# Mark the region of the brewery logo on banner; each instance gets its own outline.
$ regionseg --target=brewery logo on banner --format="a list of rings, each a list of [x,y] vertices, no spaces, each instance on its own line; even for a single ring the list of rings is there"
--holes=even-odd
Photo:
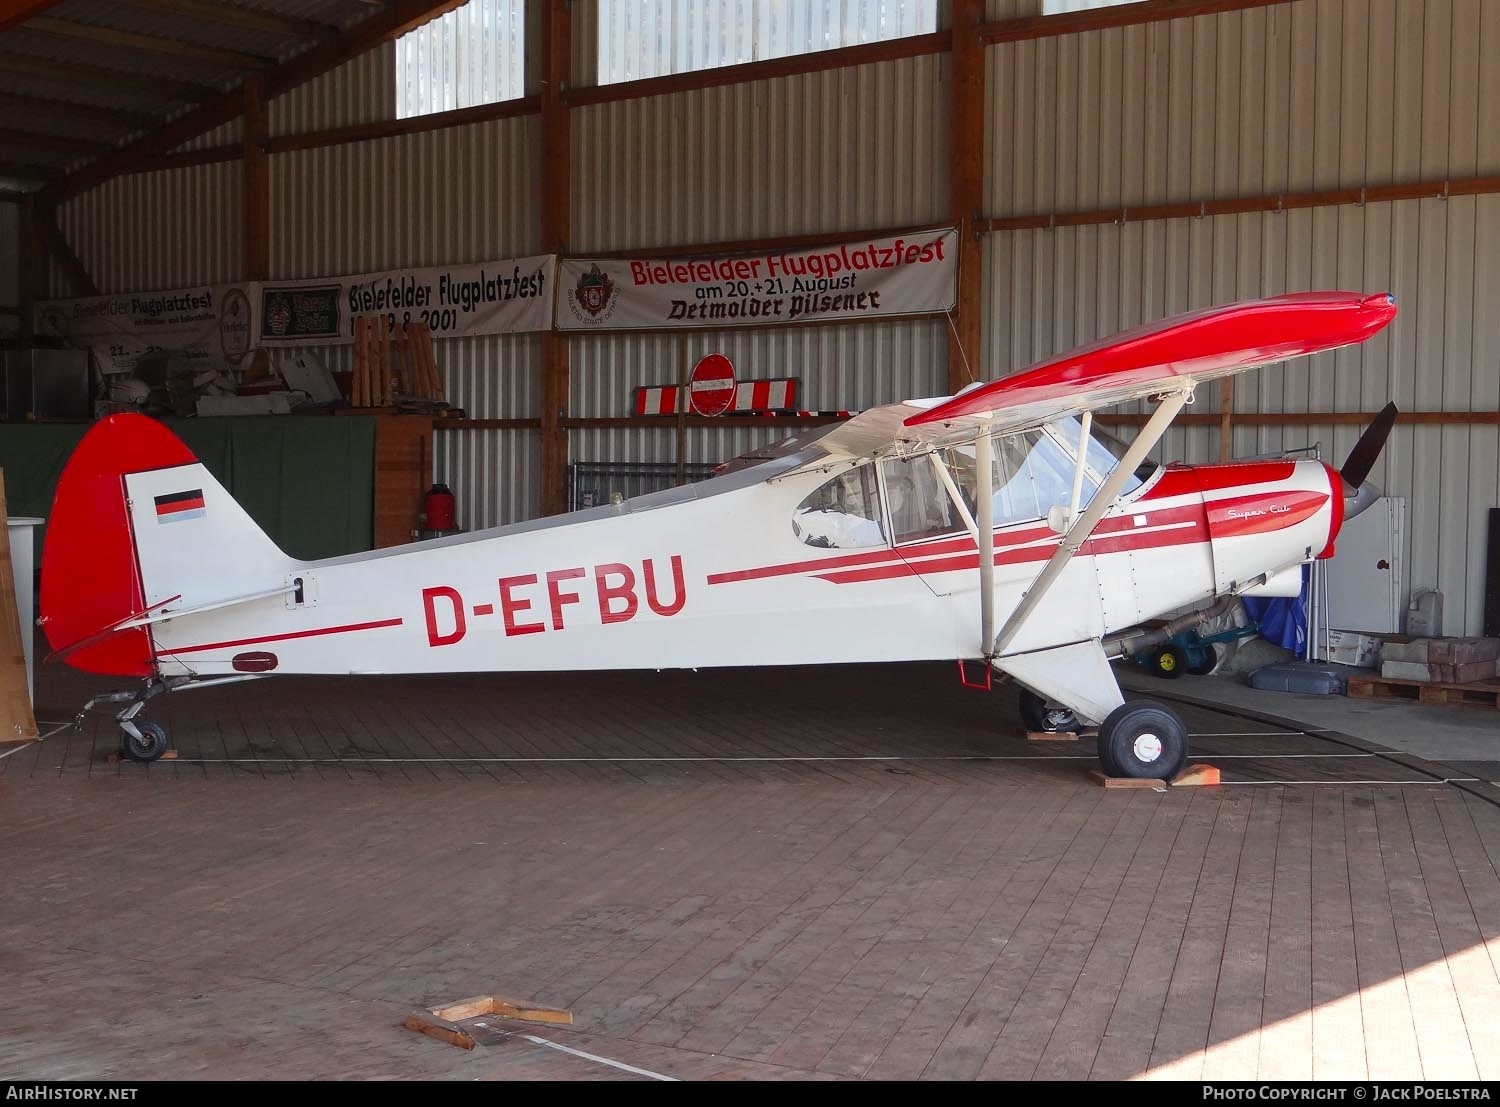
[[[713,328],[813,322],[855,321],[868,318],[939,313],[951,309],[956,301],[957,233],[951,228],[898,236],[756,255],[667,259],[560,259],[559,294],[566,309],[556,312],[559,330]]]
[[[230,371],[242,366],[254,344],[256,287],[253,283],[241,286],[213,286],[43,302],[37,305],[34,323],[38,332],[90,350],[104,375],[132,373],[141,359],[168,353],[197,368]]]
[[[291,339],[337,339],[341,333],[339,308],[341,285],[323,285],[287,288],[271,287],[263,292],[262,329],[260,337],[284,341]]]
[[[249,296],[240,288],[231,288],[225,292],[219,319],[220,349],[225,361],[230,364],[239,364],[252,349],[252,306]]]
[[[614,313],[618,295],[618,287],[609,274],[602,272],[598,264],[593,264],[587,272],[582,272],[576,283],[565,290],[566,305],[574,318],[586,326],[598,326],[607,322]]]

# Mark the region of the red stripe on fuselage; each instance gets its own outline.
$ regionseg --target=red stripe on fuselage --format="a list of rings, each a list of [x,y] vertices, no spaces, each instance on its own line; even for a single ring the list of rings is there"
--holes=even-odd
[[[1122,531],[1089,539],[1079,551],[1080,557],[1208,542],[1207,528],[1200,522],[1187,522],[1169,530],[1156,530],[1149,533]],[[857,569],[814,574],[817,578],[839,584],[888,579],[906,575],[924,576],[948,572],[978,569],[980,559],[976,547],[966,553],[890,565],[878,565]],[[993,560],[997,566],[1044,562],[1052,556],[1062,537],[1052,533],[1049,542],[998,549]]]
[[[156,657],[172,656],[263,643],[370,630],[402,625],[404,621],[401,617],[385,620],[315,629],[236,640],[231,640],[184,647],[156,651]]]
[[[835,583],[850,583],[978,567],[978,549],[973,537],[965,535],[900,547],[708,575],[710,585],[807,573]],[[1209,539],[1201,502],[1149,512],[1145,525],[1134,521],[1141,513],[1124,514],[1103,520],[1079,552],[1085,555],[1109,553],[1186,544]],[[1015,564],[1048,559],[1062,537],[1048,527],[1032,525],[995,533],[996,564]]]
[[[1209,528],[1214,538],[1218,539],[1273,532],[1290,527],[1315,515],[1329,500],[1328,494],[1306,490],[1289,490],[1281,492],[1264,492],[1210,501],[1206,504]]]

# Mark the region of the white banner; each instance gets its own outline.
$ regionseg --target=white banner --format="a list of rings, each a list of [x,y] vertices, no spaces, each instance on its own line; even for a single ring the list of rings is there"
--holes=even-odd
[[[92,351],[102,374],[132,373],[140,357],[165,351],[179,355],[202,369],[233,370],[247,363],[255,330],[255,285],[251,283],[43,302],[37,305],[34,323],[38,333],[57,337]]]
[[[303,281],[262,282],[258,342],[266,346],[315,346],[353,343],[355,318],[368,315],[385,315],[395,324],[426,323],[434,338],[550,330],[552,321],[553,285],[556,257],[548,255],[470,265],[433,267]]]
[[[570,331],[776,325],[817,321],[856,321],[870,318],[933,313],[952,309],[956,297],[957,233],[950,228],[906,237],[856,241],[802,250],[730,257],[654,260],[563,258],[559,270],[557,328]]]

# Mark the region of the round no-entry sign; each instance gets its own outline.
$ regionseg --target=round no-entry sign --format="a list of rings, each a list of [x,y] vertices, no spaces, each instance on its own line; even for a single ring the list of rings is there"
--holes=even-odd
[[[736,391],[733,365],[727,357],[719,352],[704,356],[696,365],[691,375],[688,389],[690,410],[703,416],[718,416],[729,410],[733,405]]]

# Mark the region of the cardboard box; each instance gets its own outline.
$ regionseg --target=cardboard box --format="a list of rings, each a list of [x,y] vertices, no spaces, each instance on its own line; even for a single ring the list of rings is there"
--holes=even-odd
[[[1381,641],[1373,636],[1351,631],[1329,630],[1326,661],[1357,667],[1374,667],[1379,664],[1381,656]]]

